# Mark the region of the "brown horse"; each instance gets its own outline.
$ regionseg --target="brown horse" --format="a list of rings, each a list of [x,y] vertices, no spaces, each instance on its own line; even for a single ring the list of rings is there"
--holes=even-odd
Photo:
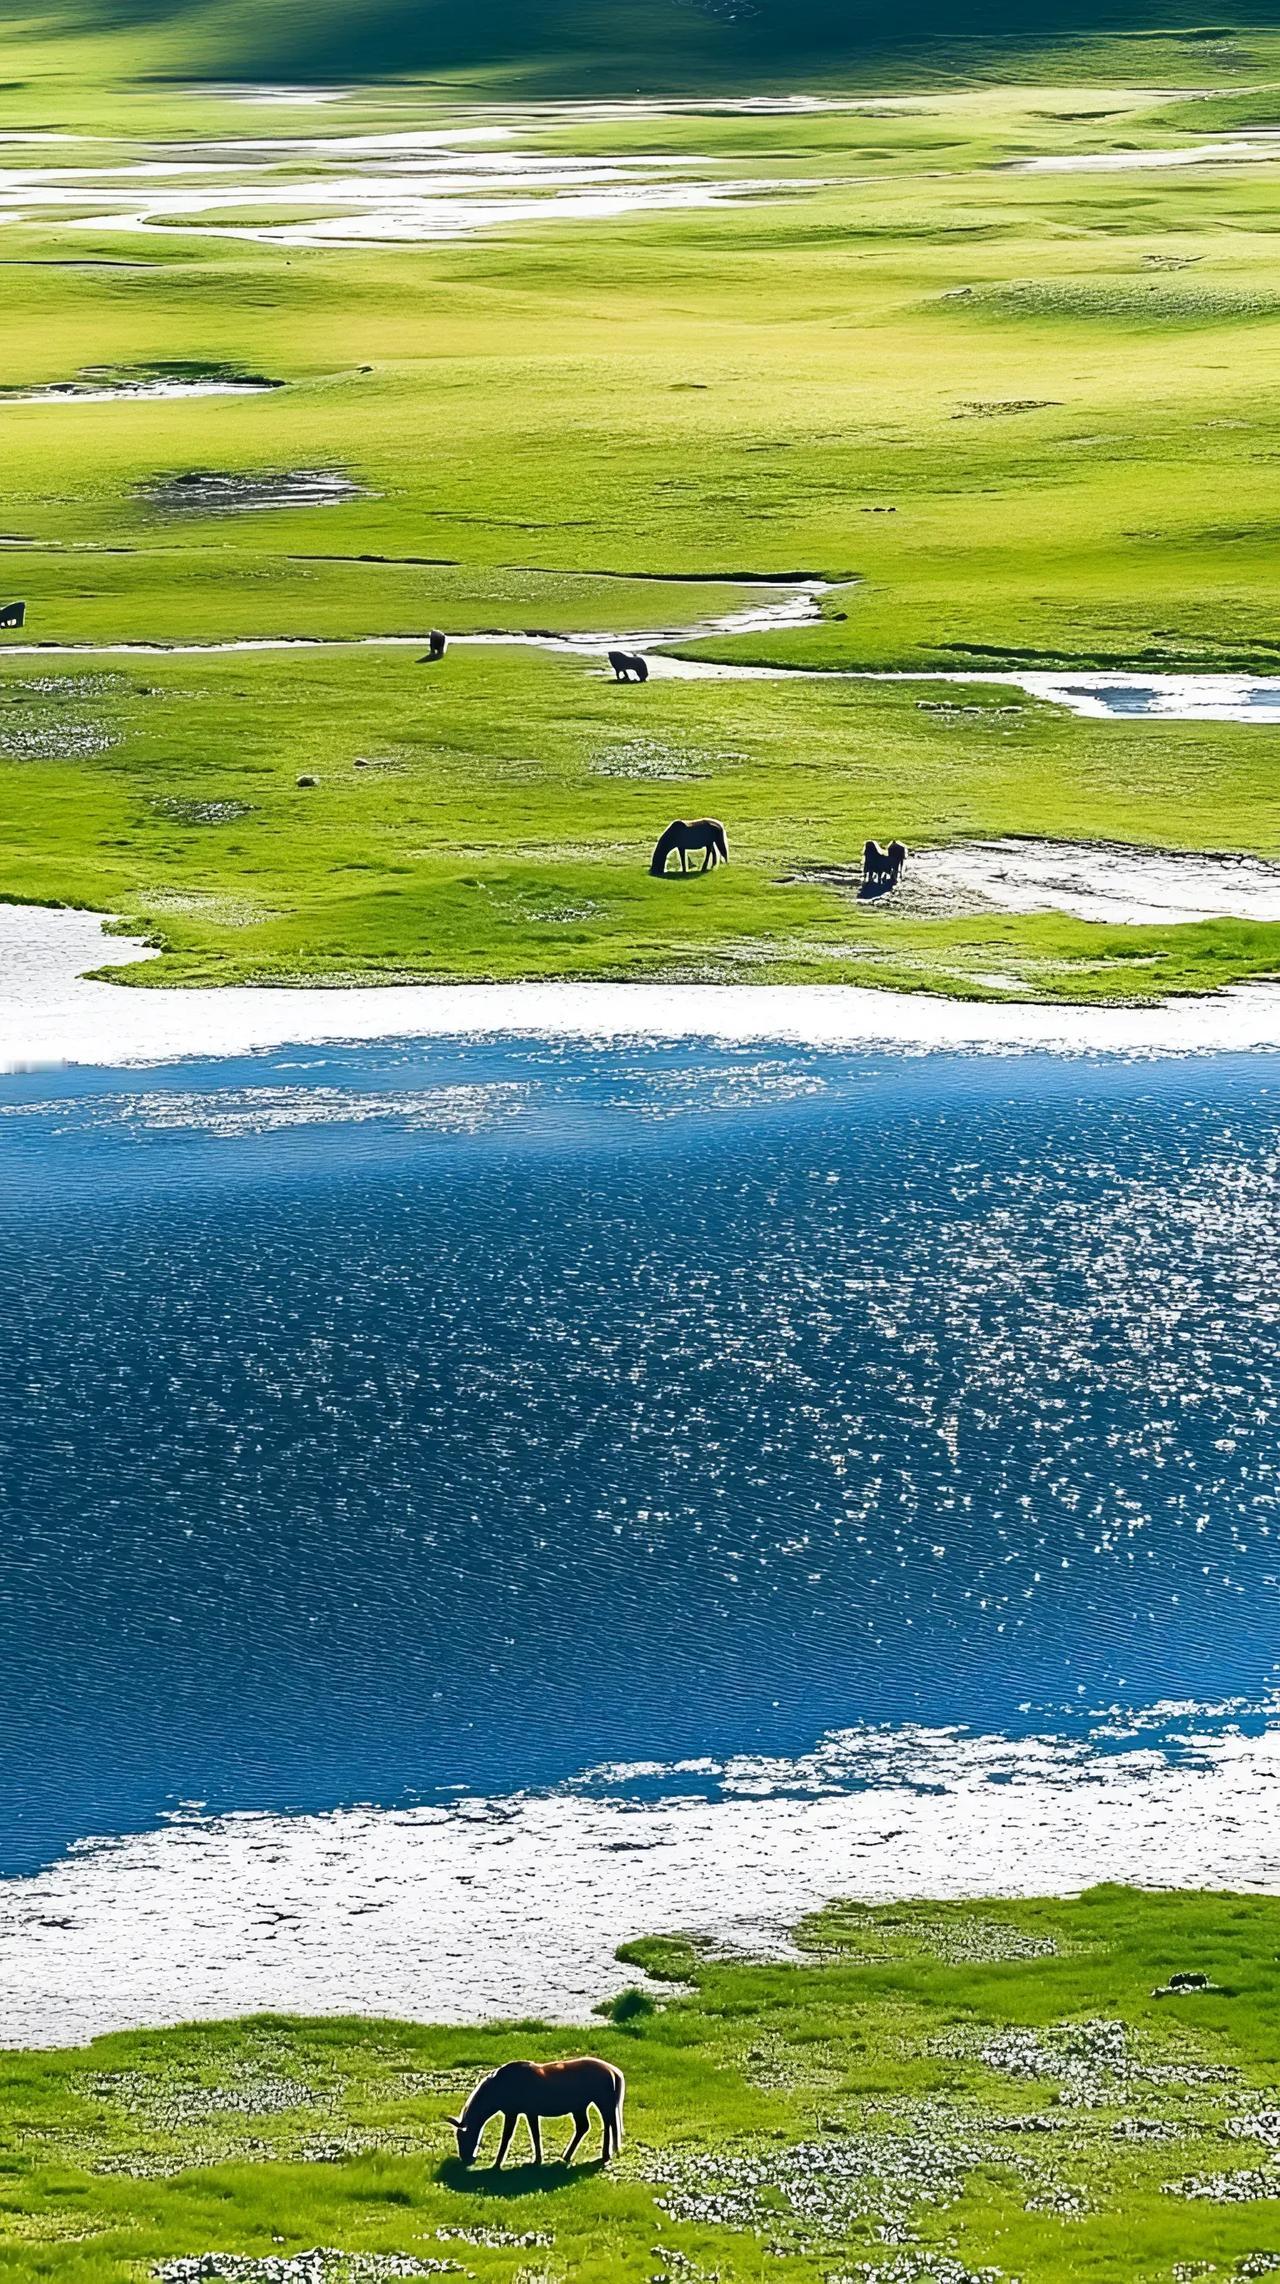
[[[704,861],[699,870],[703,872],[720,861],[729,862],[725,826],[717,819],[705,818],[695,821],[675,820],[665,830],[656,844],[650,864],[650,872],[657,876],[665,875],[668,858],[675,852],[679,851],[682,874],[688,872],[687,856],[690,851],[704,850]]]
[[[523,2060],[507,2062],[477,2084],[460,2117],[446,2120],[455,2128],[459,2160],[465,2165],[473,2163],[484,2127],[493,2116],[502,2115],[503,2127],[494,2169],[501,2167],[520,2116],[527,2121],[536,2164],[542,2164],[540,2121],[546,2117],[572,2116],[575,2130],[561,2162],[569,2163],[589,2129],[589,2108],[597,2108],[603,2129],[603,2158],[606,2162],[621,2146],[625,2081],[622,2072],[611,2064],[592,2056],[539,2064]]]

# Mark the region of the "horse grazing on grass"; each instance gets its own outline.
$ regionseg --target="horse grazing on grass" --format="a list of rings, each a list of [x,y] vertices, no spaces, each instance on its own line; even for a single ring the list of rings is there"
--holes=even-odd
[[[679,851],[682,874],[688,872],[688,852],[705,851],[700,873],[719,863],[729,861],[725,828],[719,820],[706,818],[694,821],[675,820],[664,831],[656,844],[650,864],[650,873],[656,876],[665,875],[668,858],[675,852]]]
[[[0,607],[0,628],[23,628],[26,608],[25,602],[19,601]]]
[[[605,2162],[621,2148],[625,2080],[622,2072],[610,2063],[592,2056],[542,2063],[516,2059],[501,2066],[477,2084],[460,2117],[446,2120],[455,2128],[459,2161],[466,2166],[473,2163],[485,2125],[497,2114],[504,2120],[494,2169],[501,2168],[520,2116],[527,2121],[536,2164],[543,2163],[540,2128],[541,2119],[571,2115],[575,2130],[560,2162],[569,2163],[590,2127],[589,2109],[594,2106],[600,2117],[603,2134],[602,2156]]]
[[[863,859],[863,886],[868,889],[896,888],[908,853],[904,844],[895,838],[885,850],[873,839],[865,843]]]
[[[434,662],[442,659],[445,655],[447,647],[447,638],[441,630],[433,629],[429,631],[428,644],[428,660]]]
[[[648,663],[642,655],[618,650],[610,650],[607,655],[609,664],[613,670],[616,681],[627,682],[633,677],[643,684],[648,678]]]

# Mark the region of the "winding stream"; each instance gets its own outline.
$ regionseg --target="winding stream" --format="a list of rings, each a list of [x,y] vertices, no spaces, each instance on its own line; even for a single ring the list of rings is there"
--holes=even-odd
[[[1280,677],[1198,672],[1155,674],[1137,671],[952,669],[890,670],[823,668],[696,659],[673,655],[668,646],[725,636],[778,632],[820,621],[822,596],[835,591],[836,581],[777,581],[773,599],[684,626],[654,630],[554,634],[515,630],[451,633],[450,644],[459,648],[520,647],[600,662],[611,648],[643,655],[653,680],[802,680],[1004,686],[1067,709],[1083,718],[1210,720],[1258,725],[1280,721]],[[150,641],[8,642],[0,634],[0,657],[193,656],[316,649],[426,649],[429,629],[415,634],[347,637],[266,635],[215,641]]]

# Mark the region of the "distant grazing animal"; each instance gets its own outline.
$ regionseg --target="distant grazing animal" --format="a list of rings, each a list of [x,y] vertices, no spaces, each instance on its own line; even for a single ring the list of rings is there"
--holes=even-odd
[[[610,650],[607,655],[617,681],[626,682],[633,677],[643,684],[648,678],[648,665],[643,656],[618,650]]]
[[[863,885],[868,888],[896,888],[908,851],[900,840],[893,840],[887,849],[882,849],[874,839],[865,843],[863,859]]]
[[[690,851],[704,851],[704,859],[699,871],[704,872],[718,862],[729,862],[725,826],[717,819],[705,818],[695,821],[675,820],[665,830],[656,844],[650,864],[650,872],[656,876],[665,875],[668,859],[675,851],[679,853],[682,874],[688,872],[687,856]]]
[[[444,657],[447,649],[447,639],[444,633],[437,629],[432,629],[429,633],[429,640],[428,657],[430,661],[438,661]]]
[[[599,2114],[603,2131],[602,2157],[606,2162],[621,2146],[625,2080],[622,2072],[610,2063],[592,2056],[542,2063],[516,2059],[501,2066],[477,2084],[460,2117],[446,2120],[455,2128],[459,2160],[465,2165],[473,2163],[485,2125],[497,2114],[504,2120],[494,2169],[501,2167],[520,2116],[527,2121],[536,2164],[543,2164],[540,2125],[541,2119],[571,2115],[575,2131],[561,2161],[569,2164],[590,2127],[589,2110],[593,2105]]]
[[[22,628],[24,624],[26,606],[24,601],[16,601],[0,608],[0,628]]]

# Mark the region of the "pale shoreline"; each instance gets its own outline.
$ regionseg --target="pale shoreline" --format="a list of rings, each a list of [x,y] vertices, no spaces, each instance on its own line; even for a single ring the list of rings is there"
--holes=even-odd
[[[1147,1007],[1080,1008],[1006,1001],[961,1001],[847,985],[654,984],[563,981],[337,988],[234,986],[210,988],[136,989],[85,979],[90,969],[130,966],[158,955],[140,940],[110,934],[101,915],[45,906],[0,905],[0,1072],[152,1065],[192,1058],[218,1060],[291,1046],[447,1038],[546,1038],[582,1041],[680,1039],[847,1048],[1158,1056],[1280,1049],[1280,983],[1257,984]]]
[[[612,1793],[585,1797],[576,1787],[399,1809],[359,1806],[310,1815],[189,1813],[149,1831],[81,1842],[38,1875],[0,1880],[0,2046],[62,2046],[118,2029],[267,2012],[373,2015],[456,2023],[528,2018],[586,2023],[596,2003],[638,1977],[614,1956],[619,1943],[681,1929],[731,1951],[786,1957],[794,1922],[835,1895],[871,1902],[1071,1894],[1100,1882],[1280,1893],[1274,1798],[1280,1773],[1280,1730],[1196,1736],[1189,1722],[1192,1757],[1178,1766],[1138,1737],[1113,1756],[1053,1735],[1018,1741],[937,1729],[838,1732],[797,1762],[744,1758],[720,1767],[721,1798],[698,1793],[697,1763],[663,1769],[667,1796],[639,1803],[625,1798],[625,1769]]]

